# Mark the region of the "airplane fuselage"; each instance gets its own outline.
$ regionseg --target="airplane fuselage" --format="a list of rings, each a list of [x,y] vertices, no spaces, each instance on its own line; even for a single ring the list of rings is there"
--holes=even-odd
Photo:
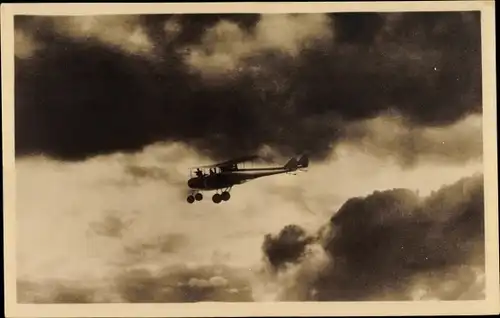
[[[266,168],[262,169],[247,169],[228,172],[223,172],[211,175],[207,175],[200,177],[194,177],[188,180],[187,185],[188,183],[189,188],[196,190],[213,190],[224,189],[247,182],[254,179],[261,177],[291,172],[282,168]]]

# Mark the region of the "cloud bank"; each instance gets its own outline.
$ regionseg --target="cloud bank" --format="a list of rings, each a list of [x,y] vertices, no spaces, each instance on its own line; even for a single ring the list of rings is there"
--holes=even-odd
[[[345,301],[368,300],[410,300],[418,298],[428,299],[435,298],[445,300],[468,299],[482,299],[484,295],[484,232],[483,179],[480,174],[446,186],[424,198],[407,189],[377,191],[366,197],[351,198],[335,213],[327,227],[316,236],[308,235],[298,226],[285,227],[277,236],[267,236],[264,245],[265,256],[271,267],[279,271],[286,265],[299,267],[288,278],[293,284],[281,291],[283,299],[294,300],[338,300]],[[319,255],[307,252],[307,244],[320,244],[323,258],[329,260],[312,267],[307,262]],[[309,272],[316,272],[312,278]]]
[[[345,127],[349,138],[343,142],[379,157],[394,157],[400,165],[408,167],[416,164],[418,160],[464,163],[470,161],[481,160],[483,151],[482,134],[482,115],[471,115],[447,127],[420,127],[406,123],[403,118],[396,116],[382,116],[372,119],[356,122]]]
[[[18,298],[20,302],[58,303],[117,302],[236,301],[369,299],[382,296],[385,286],[407,288],[404,293],[389,293],[388,300],[429,288],[436,298],[452,298],[470,287],[470,295],[464,298],[476,297],[482,290],[480,279],[482,271],[482,177],[466,179],[437,191],[442,183],[455,183],[460,176],[482,171],[481,165],[421,165],[409,171],[346,147],[343,156],[329,163],[318,163],[303,175],[262,179],[233,190],[233,199],[223,206],[203,201],[196,205],[186,205],[185,198],[186,167],[211,160],[182,144],[159,144],[147,148],[141,153],[108,155],[77,163],[63,163],[41,157],[20,159],[17,163]],[[451,290],[437,288],[450,276],[463,281]],[[331,180],[348,180],[342,183]],[[438,174],[440,178],[428,179]]]
[[[481,115],[481,81],[480,22],[478,12],[449,13],[322,14],[270,15],[170,15],[91,17],[16,17],[18,42],[30,36],[40,49],[34,51],[18,46],[16,66],[16,152],[18,156],[40,153],[64,160],[82,160],[96,155],[121,151],[136,151],[157,141],[182,141],[215,160],[253,152],[267,146],[285,157],[306,151],[314,158],[322,160],[331,154],[341,140],[358,141],[359,131],[352,135],[352,126],[388,114],[394,114],[416,129],[432,129],[457,124],[473,114]],[[417,151],[403,150],[403,162],[413,162]]]

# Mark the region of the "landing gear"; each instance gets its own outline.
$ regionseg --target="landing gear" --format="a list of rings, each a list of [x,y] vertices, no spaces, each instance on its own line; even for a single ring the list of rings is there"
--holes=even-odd
[[[231,196],[229,191],[231,190],[229,189],[230,190],[226,190],[219,194],[220,193],[215,193],[212,198],[212,201],[217,204],[221,203],[223,201],[227,201],[229,200]]]
[[[231,188],[227,188],[225,189],[221,193],[217,192],[221,190],[218,190],[212,197],[212,201],[217,204],[218,204],[224,201],[229,201],[231,197],[230,192]],[[203,199],[203,194],[199,192],[192,192],[192,193],[188,195],[187,199],[186,199],[189,204],[192,204],[196,202],[194,201],[202,201]]]
[[[200,193],[196,193],[195,196],[196,201],[201,201],[203,199],[203,195]]]
[[[223,193],[222,191],[221,198],[223,201],[227,201],[229,200],[231,196],[229,192],[228,191],[224,191]]]
[[[220,203],[222,199],[220,194],[219,193],[215,193],[212,198],[212,201],[217,204],[219,204]]]
[[[203,195],[201,193],[197,192],[189,195],[186,200],[190,204],[194,203],[196,201],[201,201],[203,199]]]

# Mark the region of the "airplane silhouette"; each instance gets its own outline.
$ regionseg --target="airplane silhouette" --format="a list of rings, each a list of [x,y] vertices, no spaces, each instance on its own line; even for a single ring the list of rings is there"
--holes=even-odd
[[[228,201],[231,197],[230,192],[233,186],[242,184],[255,179],[268,176],[286,173],[290,173],[307,168],[309,165],[309,160],[306,154],[297,159],[292,157],[285,165],[277,167],[255,168],[247,168],[243,169],[238,167],[238,164],[256,159],[260,157],[253,155],[230,160],[212,165],[197,167],[195,172],[196,176],[190,178],[187,183],[188,187],[192,190],[187,198],[187,202],[191,204],[197,201],[201,201],[203,198],[201,191],[216,191],[211,200],[217,204],[223,201]]]

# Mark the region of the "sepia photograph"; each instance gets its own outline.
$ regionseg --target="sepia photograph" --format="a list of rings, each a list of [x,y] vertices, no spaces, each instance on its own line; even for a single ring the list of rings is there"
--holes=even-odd
[[[169,306],[216,306],[226,315],[231,305],[246,304],[246,314],[264,304],[326,306],[323,312],[334,314],[336,305],[351,301],[350,315],[364,313],[362,307],[384,302],[403,303],[425,310],[422,301],[434,303],[470,301],[469,309],[498,311],[498,221],[496,171],[496,92],[490,72],[495,69],[492,38],[492,19],[494,4],[488,1],[463,1],[455,5],[430,2],[425,11],[405,3],[361,4],[302,4],[235,5],[234,10],[223,5],[190,6],[186,4],[141,9],[140,5],[59,5],[27,5],[2,7],[2,49],[3,97],[4,180],[6,249],[6,274],[13,284],[5,283],[13,309],[28,305],[36,316],[42,315],[35,305],[121,305],[120,316],[140,313],[125,309],[135,304],[158,309],[158,315],[195,315],[179,307],[169,314]],[[71,315],[83,316],[76,308]]]

